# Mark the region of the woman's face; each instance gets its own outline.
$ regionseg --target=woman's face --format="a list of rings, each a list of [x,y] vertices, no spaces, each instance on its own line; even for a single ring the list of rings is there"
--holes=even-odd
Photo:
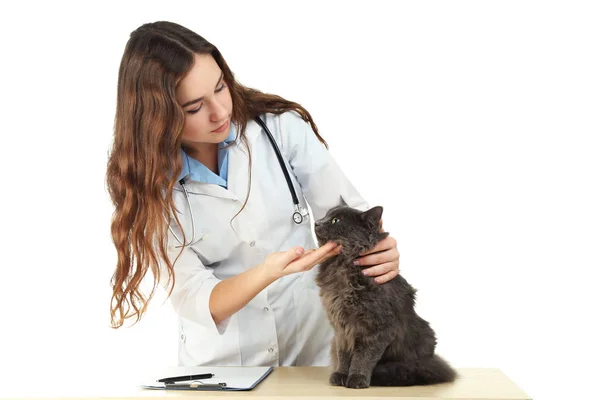
[[[223,78],[222,72],[211,55],[195,55],[195,65],[181,80],[176,90],[176,99],[185,112],[185,121],[183,135],[183,145],[192,148],[204,143],[218,143],[226,139],[230,131],[229,127],[232,110],[232,101],[230,91]]]

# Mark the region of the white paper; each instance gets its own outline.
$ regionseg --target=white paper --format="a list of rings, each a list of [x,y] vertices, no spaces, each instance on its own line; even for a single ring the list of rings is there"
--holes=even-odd
[[[164,383],[157,382],[158,379],[170,377],[208,373],[214,374],[213,378],[191,381],[183,381],[178,383],[202,382],[204,384],[216,384],[224,382],[227,384],[226,389],[249,389],[268,372],[271,367],[224,367],[202,366],[200,367],[173,367],[164,371],[143,383],[141,386],[147,389],[167,389]]]

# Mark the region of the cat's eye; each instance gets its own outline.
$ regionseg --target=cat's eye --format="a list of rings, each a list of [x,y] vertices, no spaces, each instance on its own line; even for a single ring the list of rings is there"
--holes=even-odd
[[[334,224],[340,221],[338,218],[334,217],[331,221],[332,224]]]

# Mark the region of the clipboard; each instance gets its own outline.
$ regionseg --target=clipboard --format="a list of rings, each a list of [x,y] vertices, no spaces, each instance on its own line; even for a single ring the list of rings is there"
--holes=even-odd
[[[149,381],[141,385],[142,389],[159,390],[184,390],[207,391],[248,391],[253,389],[272,372],[273,367],[228,367],[200,366],[198,367],[184,367],[172,368],[169,372],[158,377],[153,381]],[[202,373],[211,373],[215,376],[211,378],[191,381],[182,381],[171,383],[157,382],[157,380],[168,376],[201,374]]]

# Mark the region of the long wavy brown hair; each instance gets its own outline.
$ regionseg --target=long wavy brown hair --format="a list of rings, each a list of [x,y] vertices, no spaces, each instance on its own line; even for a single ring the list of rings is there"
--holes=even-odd
[[[238,138],[248,147],[245,131],[248,121],[263,113],[280,114],[294,109],[311,126],[318,138],[327,147],[308,111],[300,105],[276,95],[264,93],[239,84],[218,49],[198,34],[178,24],[165,21],[143,24],[131,33],[123,54],[119,69],[113,144],[107,164],[106,182],[111,199],[115,208],[111,223],[111,236],[117,251],[116,269],[111,279],[112,293],[110,306],[111,324],[113,328],[120,328],[126,319],[135,318],[133,325],[141,319],[159,283],[160,265],[167,266],[170,286],[169,297],[173,289],[174,279],[173,263],[167,256],[167,222],[173,215],[182,232],[171,194],[182,167],[180,149],[185,117],[184,111],[176,101],[176,88],[180,81],[194,65],[194,54],[211,54],[224,74],[224,79],[231,93],[233,107],[231,120],[238,128]],[[147,297],[139,287],[149,268],[152,272],[154,285]]]

